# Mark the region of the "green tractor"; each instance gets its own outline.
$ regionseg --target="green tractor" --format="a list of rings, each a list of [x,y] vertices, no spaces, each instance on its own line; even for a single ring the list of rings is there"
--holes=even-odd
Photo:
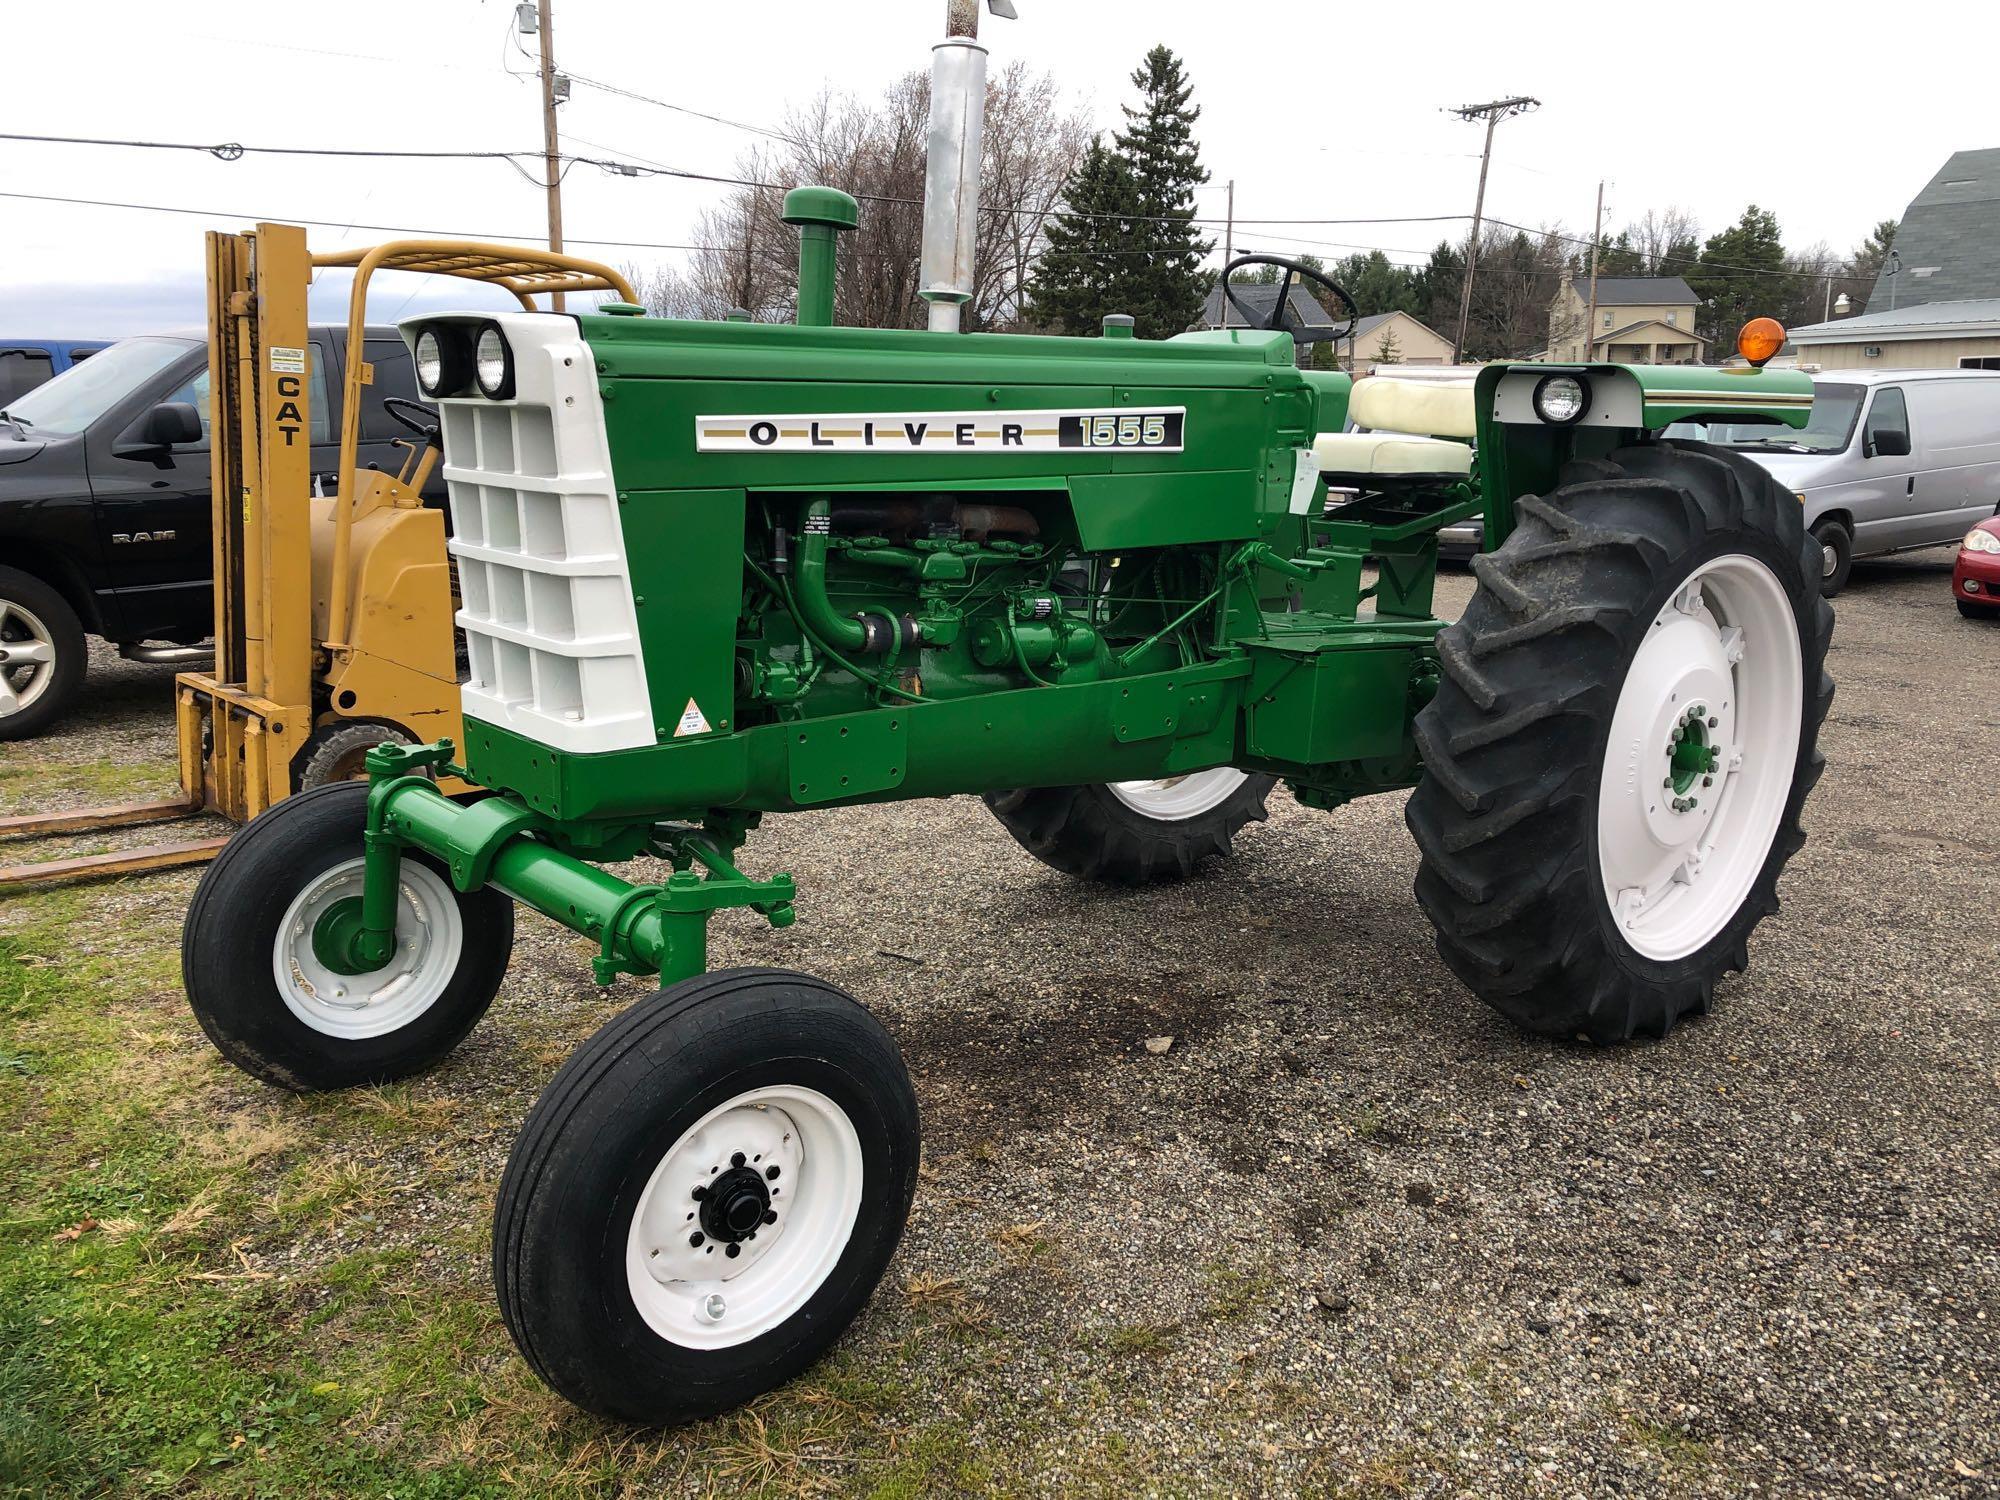
[[[404,325],[425,393],[439,403],[469,655],[464,742],[371,751],[370,779],[295,796],[251,823],[208,871],[187,917],[183,968],[193,1011],[223,1054],[259,1078],[299,1091],[380,1083],[436,1064],[475,1024],[503,980],[517,901],[590,938],[597,980],[658,975],[660,992],[614,1018],[558,1071],[523,1128],[498,1195],[492,1255],[500,1306],[523,1355],[558,1392],[593,1412],[653,1424],[724,1410],[804,1369],[860,1311],[898,1244],[918,1177],[918,1109],[897,1046],[859,1002],[819,979],[765,968],[706,972],[706,922],[729,907],[792,922],[792,878],[744,872],[738,853],[765,814],[977,792],[1028,853],[1071,875],[1130,883],[1179,878],[1222,855],[1279,779],[1312,808],[1403,789],[1422,860],[1415,888],[1446,962],[1471,991],[1532,1031],[1609,1042],[1656,1034],[1706,1007],[1767,913],[1817,775],[1831,617],[1795,498],[1737,455],[1657,435],[1693,417],[1804,425],[1812,387],[1792,371],[1496,364],[1463,388],[1299,370],[1283,325],[1140,341],[1115,317],[1096,339],[833,327],[833,242],[858,212],[845,194],[805,188],[786,201],[803,239],[796,325],[658,320],[617,304],[588,313],[425,316]],[[1448,628],[1431,613],[1439,528],[1480,512],[1487,532],[1472,605]],[[600,868],[647,853],[673,866],[662,883],[634,886]],[[473,799],[443,794],[445,773],[491,790]]]

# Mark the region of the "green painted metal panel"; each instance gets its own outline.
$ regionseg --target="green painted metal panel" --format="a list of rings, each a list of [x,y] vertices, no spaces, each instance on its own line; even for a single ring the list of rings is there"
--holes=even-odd
[[[634,584],[634,601],[655,727],[662,738],[729,731],[734,718],[736,622],[742,593],[745,499],[742,489],[627,489],[620,485],[618,513]],[[707,731],[691,728],[682,721],[692,708],[710,725]],[[611,422],[614,450],[628,418],[623,411]]]

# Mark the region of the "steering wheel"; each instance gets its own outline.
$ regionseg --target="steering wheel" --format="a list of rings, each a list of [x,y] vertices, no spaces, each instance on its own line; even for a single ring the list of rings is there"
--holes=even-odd
[[[396,396],[386,396],[381,401],[382,409],[400,425],[425,441],[428,446],[439,445],[441,425],[435,411],[419,402]]]
[[[1274,256],[1254,254],[1236,257],[1223,268],[1221,283],[1224,296],[1243,318],[1246,326],[1257,328],[1259,315],[1238,295],[1229,278],[1237,268],[1252,265],[1271,265],[1282,269],[1284,274],[1270,312],[1262,325],[1266,329],[1293,332],[1302,331],[1303,327],[1292,314],[1288,296],[1295,278],[1316,284],[1332,294],[1346,311],[1347,320],[1327,337],[1335,342],[1349,335],[1360,315],[1356,305],[1348,293],[1324,274],[1299,262]]]

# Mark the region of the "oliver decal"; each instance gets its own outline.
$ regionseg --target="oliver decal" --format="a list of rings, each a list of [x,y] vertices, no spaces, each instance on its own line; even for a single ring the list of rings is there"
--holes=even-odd
[[[881,452],[885,453],[1044,452],[1093,449],[1180,452],[1184,447],[1185,407],[945,412],[891,412],[701,416],[696,418],[698,452]]]

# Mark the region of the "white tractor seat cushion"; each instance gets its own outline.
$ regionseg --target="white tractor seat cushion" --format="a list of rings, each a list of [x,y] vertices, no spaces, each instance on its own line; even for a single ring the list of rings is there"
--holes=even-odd
[[[1312,446],[1323,478],[1333,485],[1344,477],[1373,478],[1416,475],[1462,478],[1470,474],[1473,454],[1470,445],[1454,441],[1389,432],[1320,433]]]
[[[1403,380],[1374,375],[1355,381],[1350,395],[1349,416],[1356,426],[1367,429],[1471,439],[1476,435],[1475,387],[1471,381],[1455,382]]]

